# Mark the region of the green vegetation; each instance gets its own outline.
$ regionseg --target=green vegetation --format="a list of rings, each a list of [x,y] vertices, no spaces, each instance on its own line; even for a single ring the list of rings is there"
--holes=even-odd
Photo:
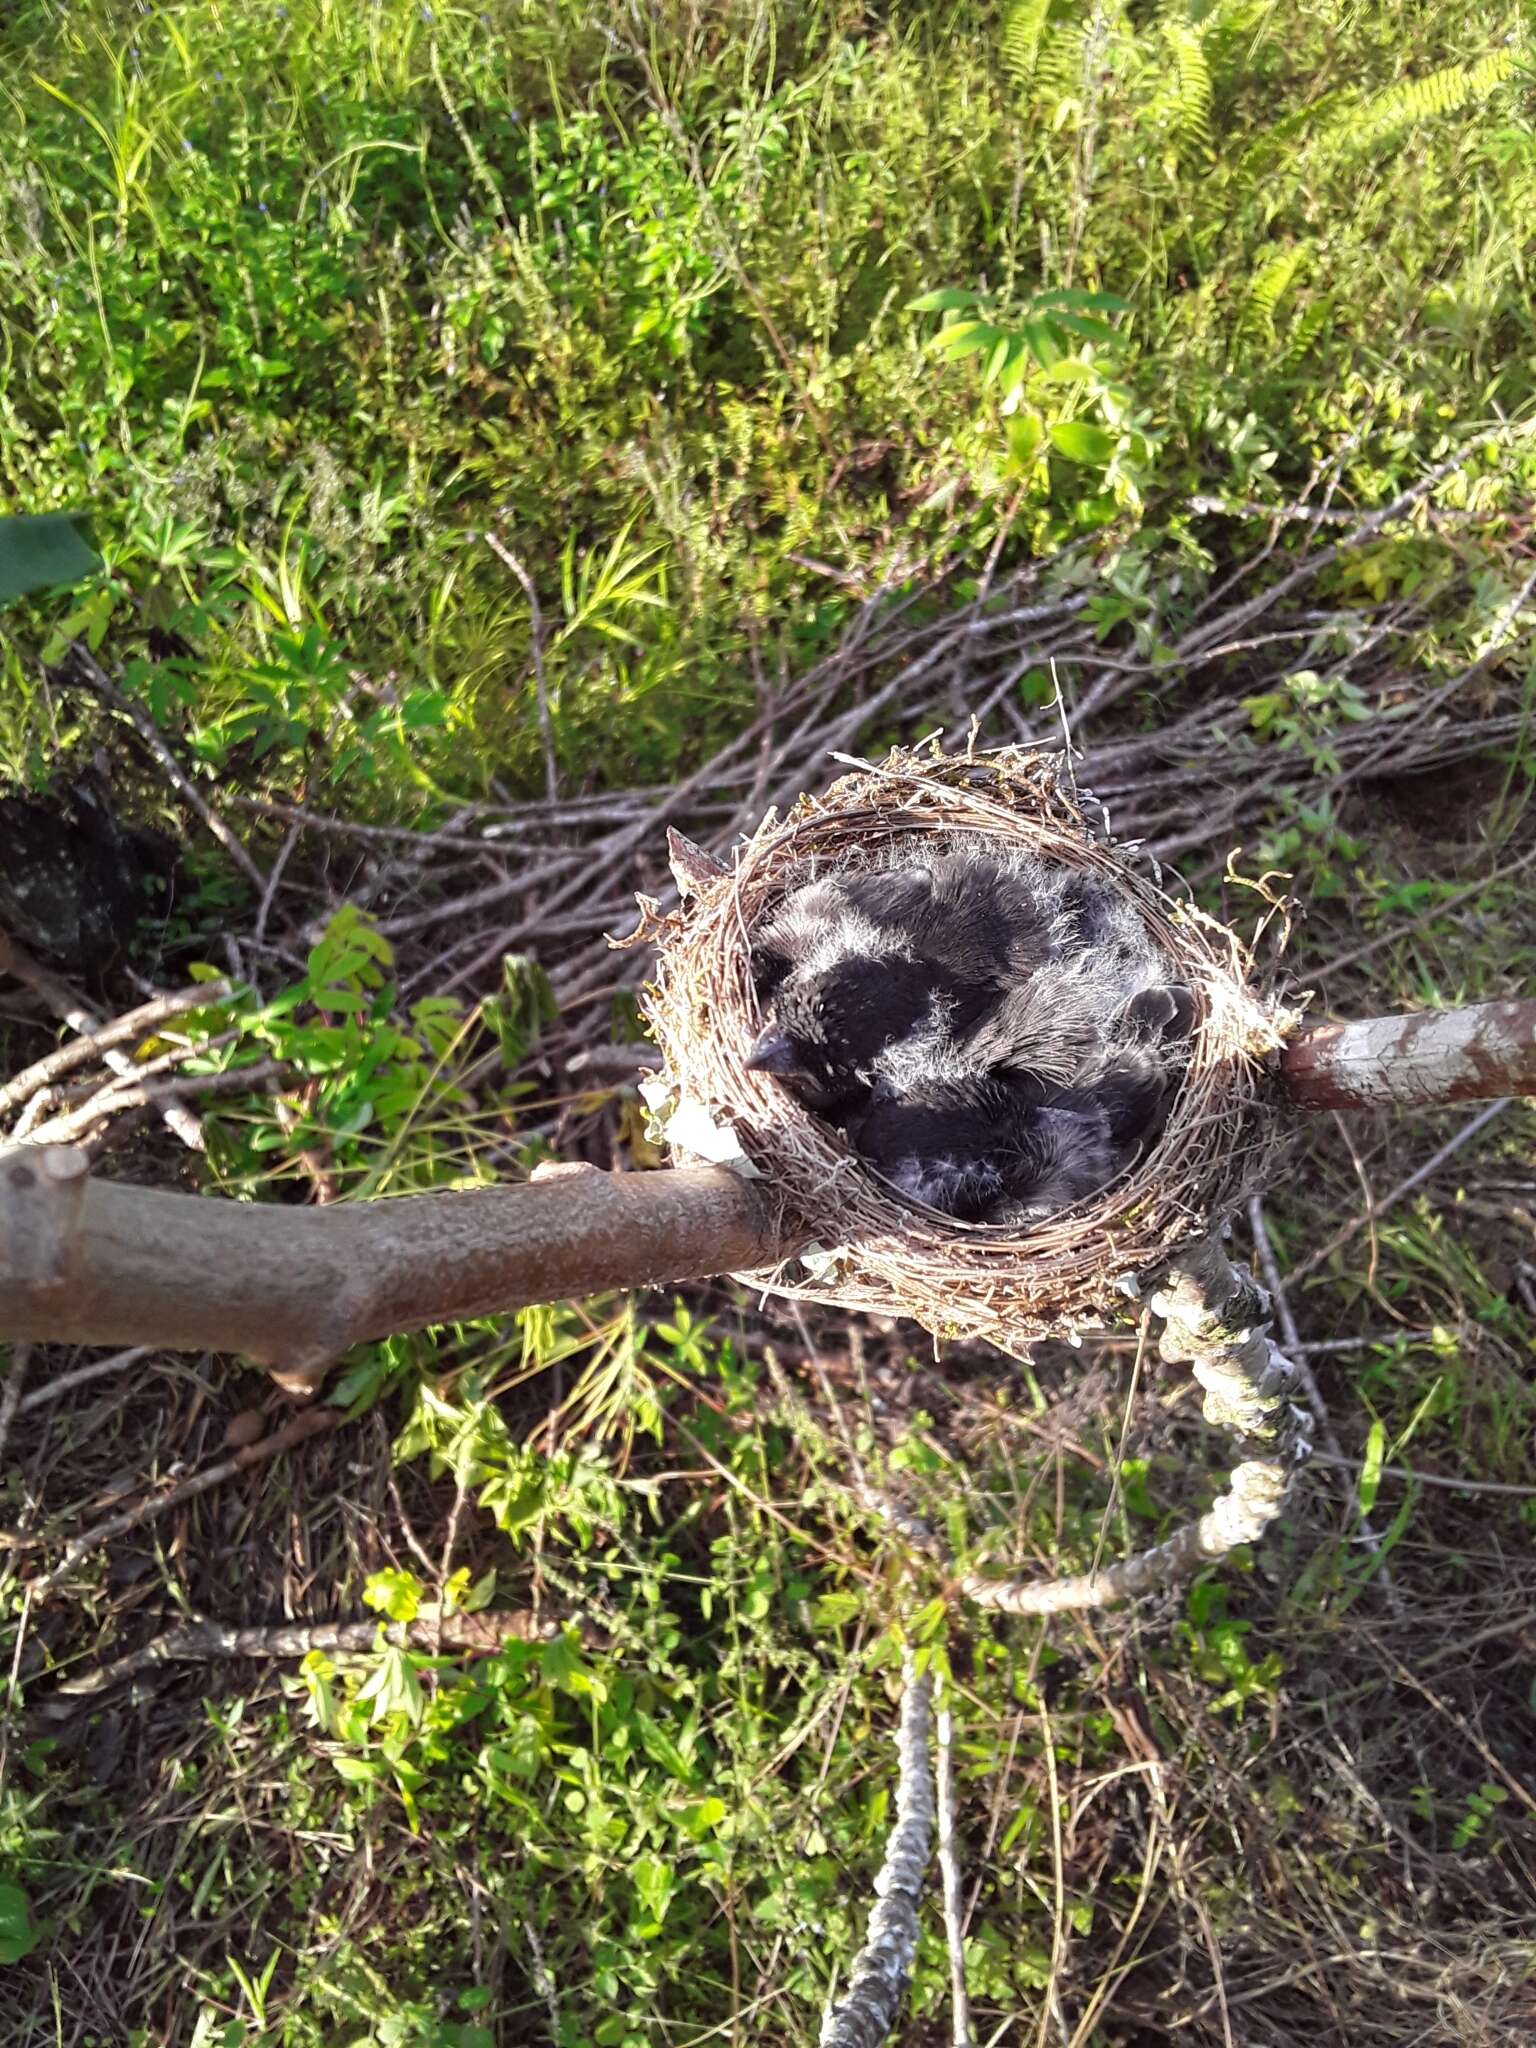
[[[275,866],[286,824],[234,809],[251,798],[448,833],[463,804],[661,786],[705,762],[834,644],[886,575],[931,619],[999,564],[1086,544],[1095,631],[1155,654],[1270,525],[1192,502],[1289,507],[1324,473],[1340,506],[1381,506],[1461,450],[1433,512],[1341,562],[1318,603],[1415,611],[1413,662],[1449,674],[1520,613],[1535,393],[1536,104],[1525,10],[1339,0],[914,6],[207,0],[157,8],[20,0],[0,12],[0,513],[85,515],[101,570],[60,555],[59,588],[8,606],[0,655],[0,776],[40,792],[125,728],[45,667],[82,639]],[[1321,1131],[1268,1209],[1283,1268],[1327,1252],[1292,1295],[1343,1444],[1263,1551],[1140,1613],[1045,1627],[962,1613],[862,1500],[859,1479],[896,1490],[963,1556],[1071,1566],[1161,1535],[1212,1495],[1223,1452],[1165,1376],[1136,1408],[1133,1457],[1112,1485],[1132,1349],[934,1364],[911,1333],[802,1322],[722,1284],[679,1300],[575,1304],[370,1346],[338,1378],[341,1428],[99,1548],[35,1611],[24,1583],[123,1492],[219,1451],[223,1424],[262,1384],[228,1362],[156,1360],[18,1418],[1,1478],[0,1673],[16,1672],[0,1742],[0,2023],[17,2048],[466,2048],[808,2041],[861,1936],[889,1811],[893,1681],[905,1639],[951,1674],[978,2036],[1112,2048],[1153,2041],[1516,2040],[1529,2031],[1536,1392],[1529,1106],[1330,1248],[1459,1124]],[[304,843],[284,879],[282,929],[213,839],[193,838],[153,973],[223,973],[235,937],[251,986],[178,1022],[199,1073],[280,1057],[295,1085],[213,1105],[204,1185],[281,1201],[472,1183],[558,1153],[649,1157],[634,1093],[540,1069],[558,1002],[536,959],[449,989],[424,948],[335,899],[373,900],[372,842]],[[1480,998],[1529,982],[1530,659],[1518,650],[1449,715],[1503,720],[1464,768],[1332,790],[1351,729],[1392,711],[1319,663],[1120,703],[1118,731],[1228,714],[1272,765],[1272,807],[1244,870],[1288,869],[1315,914],[1292,957],[1341,1012]],[[67,1719],[45,1711],[56,1683],[201,1612],[237,1622],[506,1613],[535,1621],[486,1655],[396,1643],[155,1670]],[[944,2038],[948,1967],[936,1912],[917,1956],[912,2041]],[[118,774],[144,823],[190,831],[165,780],[133,755]],[[1213,891],[1231,846],[1219,821],[1183,864]],[[42,1043],[26,1011],[5,1018],[8,1068]],[[576,1017],[632,1035],[627,994]],[[133,1171],[184,1173],[151,1133]]]

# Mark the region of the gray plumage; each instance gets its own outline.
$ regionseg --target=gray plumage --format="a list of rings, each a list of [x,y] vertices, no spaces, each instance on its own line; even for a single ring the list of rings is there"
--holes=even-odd
[[[756,940],[752,964],[767,1021],[747,1064],[775,1075],[812,1109],[841,1120],[868,1161],[911,1198],[971,1220],[1021,1220],[1070,1205],[1115,1178],[1160,1130],[1179,1074],[1195,1008],[1132,906],[1094,876],[979,840],[959,843],[934,860],[827,878],[792,894]]]

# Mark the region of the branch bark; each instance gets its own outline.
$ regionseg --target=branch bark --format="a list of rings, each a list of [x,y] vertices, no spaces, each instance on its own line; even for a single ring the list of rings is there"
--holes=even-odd
[[[90,1180],[84,1155],[59,1146],[25,1145],[0,1153],[0,1339],[235,1352],[280,1371],[283,1383],[303,1391],[348,1347],[388,1334],[616,1289],[668,1285],[724,1272],[770,1268],[802,1245],[766,1188],[717,1167],[612,1176],[578,1166],[547,1168],[527,1185],[312,1207],[235,1203]],[[1295,1037],[1281,1059],[1281,1089],[1297,1109],[1425,1106],[1472,1097],[1536,1092],[1536,1000],[1314,1028]]]
[[[555,1170],[524,1185],[313,1207],[236,1203],[91,1180],[82,1154],[60,1147],[19,1147],[0,1155],[0,1338],[234,1352],[285,1371],[285,1381],[313,1379],[348,1347],[387,1334],[610,1290],[669,1284],[726,1271],[768,1267],[797,1248],[764,1187],[719,1167],[613,1176],[578,1166]]]
[[[1301,1110],[1313,1111],[1387,1107],[1430,1107],[1468,1099],[1487,1099],[1536,1093],[1536,1002],[1536,998],[1488,1003],[1446,1012],[1435,1011],[1315,1026],[1296,1035],[1281,1057],[1281,1083],[1288,1101]]]

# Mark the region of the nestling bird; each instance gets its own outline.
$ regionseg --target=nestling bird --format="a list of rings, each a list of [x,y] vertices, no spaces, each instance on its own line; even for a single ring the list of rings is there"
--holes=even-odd
[[[746,1064],[776,1076],[811,1109],[842,1121],[857,1149],[903,1193],[968,1220],[1020,1220],[1064,1207],[1109,1183],[1160,1130],[1177,1076],[1177,1047],[1192,1027],[1194,1008],[1133,908],[1096,878],[982,841],[922,863],[819,881],[792,895],[755,944],[753,972],[769,1020]]]
[[[1101,1191],[1123,1171],[1161,1129],[1171,1091],[1170,1075],[1151,1052],[1125,1058],[1090,1086],[1064,1089],[1031,1075],[994,1072],[916,1083],[906,1094],[878,1091],[867,1110],[849,1122],[849,1136],[861,1156],[903,1194],[965,1221],[1034,1222]]]
[[[754,943],[753,972],[769,1022],[749,1054],[748,1067],[775,1075],[813,1109],[833,1114],[861,1107],[879,1078],[895,1086],[958,1061],[960,1072],[1003,1066],[1068,1081],[1117,1031],[1112,1024],[1133,1000],[1169,985],[1168,967],[1134,910],[1094,877],[982,842],[922,863],[818,881],[794,893]]]

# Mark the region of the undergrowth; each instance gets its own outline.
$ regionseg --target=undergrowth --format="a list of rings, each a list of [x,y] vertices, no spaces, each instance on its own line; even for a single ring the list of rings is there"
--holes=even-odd
[[[0,2012],[17,2047],[329,2048],[809,2041],[860,1937],[889,1812],[893,1682],[904,1640],[938,1660],[956,1695],[971,1989],[983,2040],[1509,2042],[1536,2026],[1530,1943],[1532,1406],[1531,1113],[1517,1109],[1385,1215],[1364,1206],[1438,1146],[1455,1120],[1322,1136],[1268,1207],[1285,1269],[1359,1219],[1293,1295],[1344,1442],[1266,1548],[1144,1612],[1052,1629],[957,1615],[861,1503],[865,1478],[909,1497],[961,1558],[1071,1567],[1162,1534],[1215,1489],[1218,1459],[1185,1393],[1157,1378],[1113,1482],[1133,1347],[1022,1365],[929,1356],[908,1331],[796,1325],[730,1292],[555,1307],[367,1348],[333,1388],[343,1430],[96,1555],[35,1615],[21,1590],[39,1548],[108,1510],[124,1481],[216,1452],[231,1412],[265,1393],[239,1369],[155,1359],[13,1438],[0,1608],[20,1656],[0,1757]],[[1530,417],[1536,143],[1524,15],[1510,6],[1196,4],[951,6],[291,5],[18,3],[0,19],[0,510],[86,509],[106,567],[85,588],[5,614],[0,772],[36,790],[84,761],[107,728],[46,666],[79,635],[218,791],[297,800],[360,820],[439,823],[470,799],[664,784],[707,756],[829,647],[883,574],[1096,544],[1100,623],[1150,644],[1268,528],[1194,502],[1288,506],[1323,469],[1340,504],[1381,505],[1482,429]],[[187,1022],[206,1069],[278,1055],[298,1078],[281,1118],[264,1097],[209,1113],[208,1185],[247,1200],[330,1197],[466,1184],[533,1164],[550,1105],[520,1073],[549,1021],[549,984],[525,961],[478,999],[403,991],[389,940],[348,914],[252,991]],[[1527,877],[1485,877],[1528,830],[1529,735],[1455,785],[1363,789],[1287,814],[1285,764],[1320,772],[1358,710],[1347,684],[1305,671],[1236,701],[1281,768],[1274,829],[1249,854],[1294,875],[1314,914],[1295,957],[1341,1009],[1476,1000],[1529,971]],[[480,1658],[397,1644],[159,1674],[66,1719],[43,1712],[56,1681],[188,1617],[416,1620],[526,1609],[530,1631]],[[1517,438],[1452,486],[1448,512],[1519,552],[1534,458]],[[257,918],[241,879],[200,853],[166,941],[180,964]],[[1392,536],[1340,569],[1339,603],[1422,596],[1445,552],[1423,531]],[[1454,667],[1510,601],[1503,555],[1423,653]],[[933,1919],[917,1956],[911,2041],[943,2039],[948,1963]],[[594,1085],[563,1126],[647,1153],[634,1098]],[[1150,727],[1185,709],[1176,690],[1121,713]]]

